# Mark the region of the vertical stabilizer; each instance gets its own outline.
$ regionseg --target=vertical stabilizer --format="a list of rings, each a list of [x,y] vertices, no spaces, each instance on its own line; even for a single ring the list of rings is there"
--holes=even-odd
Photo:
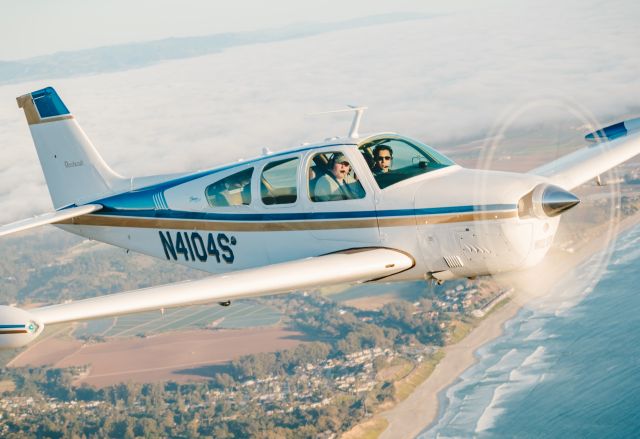
[[[54,207],[58,209],[69,205],[91,201],[126,187],[127,180],[117,174],[106,164],[93,145],[53,88],[49,87],[24,95],[17,98],[18,106],[24,110]]]

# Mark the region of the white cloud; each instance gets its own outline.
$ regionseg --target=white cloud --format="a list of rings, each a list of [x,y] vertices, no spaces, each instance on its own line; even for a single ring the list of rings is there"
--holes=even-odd
[[[488,8],[483,12],[461,12],[428,20],[350,30],[279,43],[241,47],[210,56],[170,62],[138,70],[53,81],[54,85],[110,165],[124,175],[139,175],[196,169],[258,154],[265,145],[275,150],[347,132],[350,115],[306,117],[308,113],[339,108],[347,104],[362,104],[370,107],[363,121],[363,131],[398,131],[435,145],[467,141],[491,134],[496,126],[528,107],[514,122],[519,127],[531,127],[543,121],[566,120],[569,131],[585,123],[581,119],[607,122],[640,109],[640,57],[634,47],[640,36],[636,23],[639,8],[630,2],[608,2],[603,9],[598,2],[529,2],[525,7],[520,3]],[[0,223],[51,209],[50,202],[24,118],[15,105],[15,96],[50,84],[41,82],[0,86],[0,139],[5,157],[0,166]]]

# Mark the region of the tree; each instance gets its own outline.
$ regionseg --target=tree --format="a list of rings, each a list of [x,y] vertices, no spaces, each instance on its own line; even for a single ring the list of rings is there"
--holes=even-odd
[[[147,439],[155,438],[161,436],[158,426],[157,421],[153,419],[148,417],[144,417],[137,420],[134,430],[135,435]]]
[[[199,421],[197,414],[187,425],[187,433],[188,433],[190,437],[195,437],[198,435]]]
[[[229,431],[228,427],[226,423],[220,423],[213,428],[213,436],[218,439],[230,439],[235,437],[233,433]]]
[[[162,424],[165,429],[169,429],[174,427],[175,425],[175,419],[173,413],[169,410],[167,410],[163,417]]]
[[[224,390],[232,389],[236,384],[236,383],[232,376],[226,373],[217,373],[214,378],[214,384],[218,387]]]

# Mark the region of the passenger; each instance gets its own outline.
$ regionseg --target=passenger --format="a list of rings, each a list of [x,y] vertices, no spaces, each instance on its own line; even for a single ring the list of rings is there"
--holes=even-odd
[[[334,153],[329,163],[330,171],[319,177],[315,185],[313,201],[332,201],[358,198],[352,191],[347,180],[351,167],[349,162],[345,156],[341,153]]]
[[[391,170],[391,166],[393,158],[393,152],[390,146],[382,144],[383,145],[377,145],[374,149],[374,166],[372,172],[376,175],[387,173]]]

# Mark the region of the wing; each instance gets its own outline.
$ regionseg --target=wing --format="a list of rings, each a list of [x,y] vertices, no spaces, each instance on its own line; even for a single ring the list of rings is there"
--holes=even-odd
[[[98,204],[91,204],[64,209],[59,211],[51,212],[27,219],[22,220],[9,224],[0,227],[0,236],[2,236],[37,227],[46,224],[51,224],[79,216],[94,212],[102,209],[102,206]]]
[[[555,184],[565,189],[570,190],[589,180],[594,178],[621,163],[640,153],[640,117],[615,124],[589,134],[585,138],[590,145],[533,170],[528,173],[547,177]]]
[[[92,319],[138,312],[212,302],[218,302],[337,284],[360,282],[379,279],[399,273],[414,266],[414,259],[405,253],[387,248],[367,248],[351,250],[315,257],[208,277],[203,279],[113,294],[61,304],[27,310],[39,323],[48,324]]]

